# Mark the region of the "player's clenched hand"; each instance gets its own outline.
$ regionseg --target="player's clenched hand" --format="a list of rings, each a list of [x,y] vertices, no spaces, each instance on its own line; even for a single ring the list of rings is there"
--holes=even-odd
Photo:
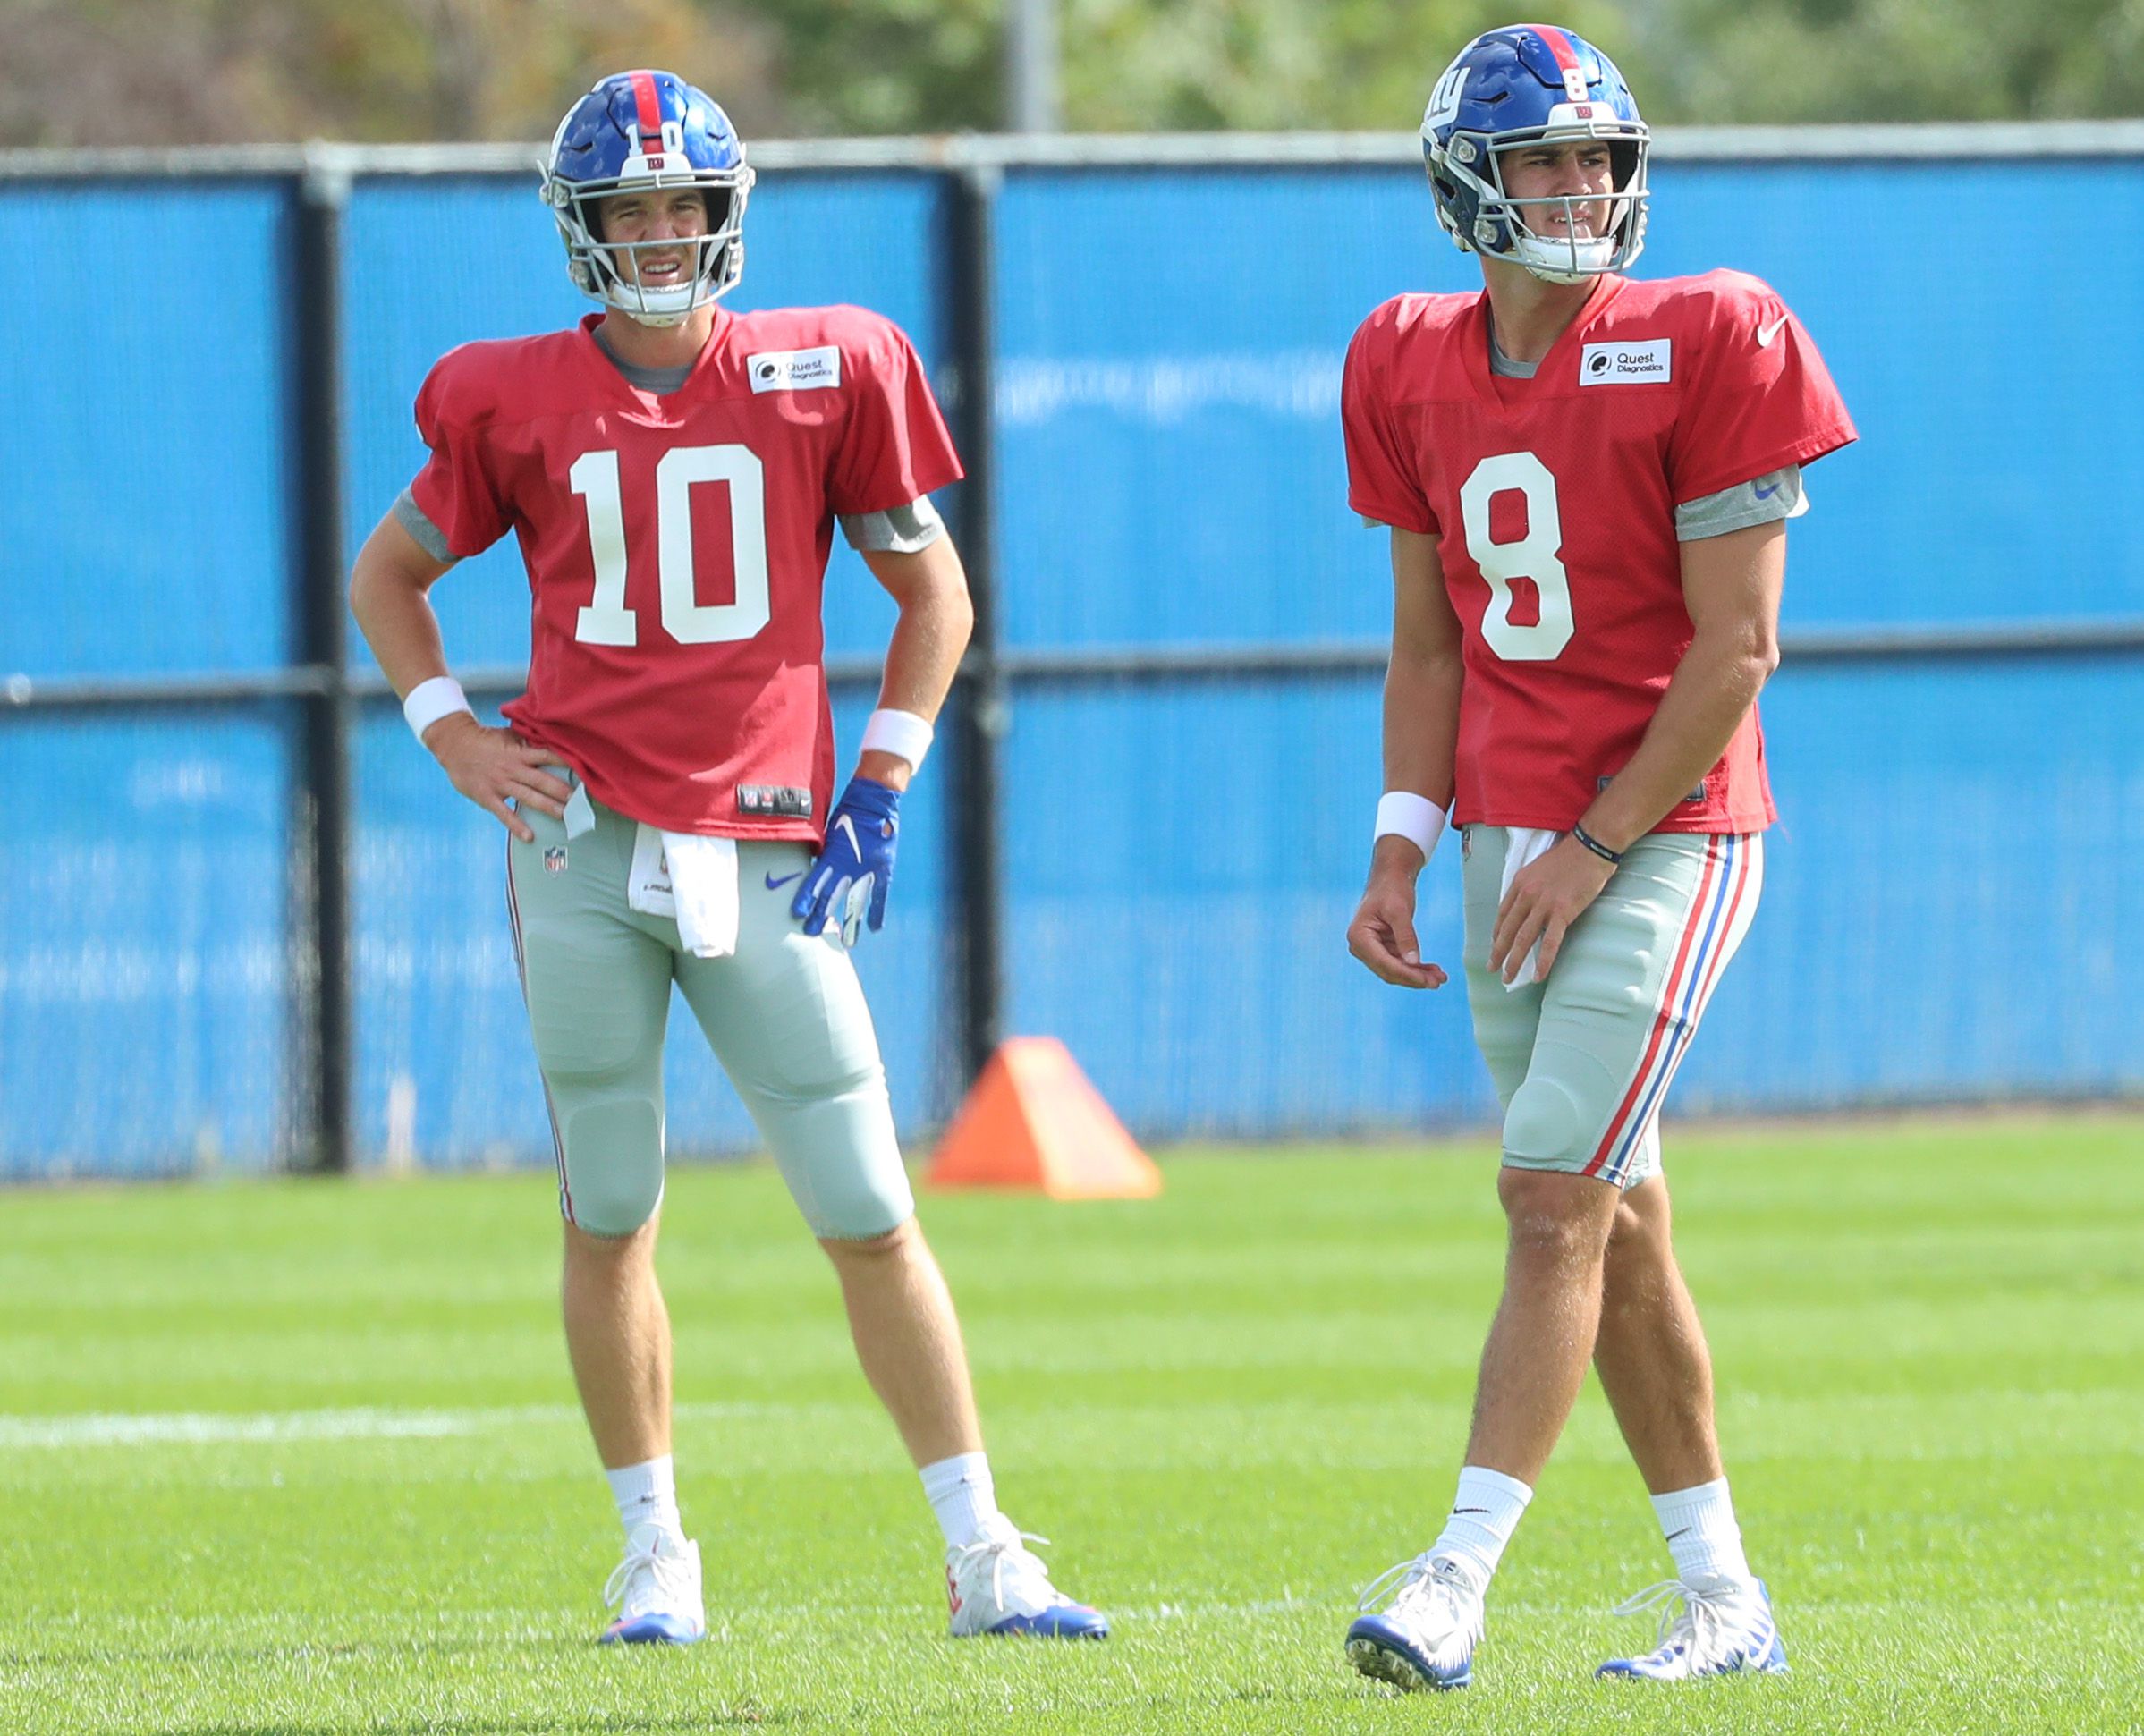
[[[854,946],[868,908],[869,929],[877,933],[883,926],[897,844],[899,792],[860,775],[852,778],[829,818],[823,851],[801,881],[792,904],[792,915],[802,920],[806,935],[819,935],[832,919],[844,945]]]
[[[556,754],[524,742],[509,729],[485,727],[466,712],[458,712],[437,722],[425,733],[424,745],[434,753],[458,792],[498,818],[522,843],[533,843],[534,832],[507,804],[511,800],[531,807],[555,818],[563,818],[564,804],[572,798],[572,788],[542,767],[556,763]]]
[[[1446,974],[1438,965],[1422,962],[1413,923],[1416,899],[1414,875],[1375,869],[1347,933],[1350,952],[1376,975],[1391,985],[1435,989],[1447,981]]]
[[[1507,983],[1513,981],[1538,938],[1540,949],[1535,980],[1547,979],[1569,927],[1597,896],[1615,870],[1613,866],[1567,835],[1515,875],[1501,903],[1492,936],[1488,964]]]

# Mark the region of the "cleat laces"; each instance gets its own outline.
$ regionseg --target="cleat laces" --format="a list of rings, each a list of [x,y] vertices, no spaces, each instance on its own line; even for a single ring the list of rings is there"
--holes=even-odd
[[[1622,1617],[1659,1612],[1653,1656],[1664,1663],[1680,1657],[1692,1671],[1710,1671],[1736,1666],[1728,1661],[1733,1655],[1724,1596],[1705,1592],[1679,1579],[1658,1582],[1615,1605],[1613,1613]]]
[[[1416,1627],[1433,1647],[1440,1649],[1455,1639],[1476,1640],[1480,1633],[1481,1593],[1463,1566],[1450,1557],[1425,1554],[1398,1564],[1374,1579],[1359,1596],[1358,1609],[1364,1613],[1383,1612]]]
[[[993,1527],[971,1543],[951,1552],[948,1563],[957,1584],[967,1582],[987,1563],[991,1600],[996,1608],[1016,1613],[1038,1613],[1041,1610],[1072,1601],[1050,1585],[1044,1562],[1025,1545],[1031,1543],[1048,1547],[1050,1539],[1007,1526],[1002,1529]],[[1013,1597],[1006,1596],[1008,1579]]]
[[[624,1555],[607,1579],[603,1590],[604,1603],[625,1620],[691,1596],[687,1556],[677,1550],[665,1550],[660,1532],[648,1532],[649,1542],[639,1542],[641,1533],[636,1532]],[[651,1599],[647,1594],[651,1590],[660,1595]]]

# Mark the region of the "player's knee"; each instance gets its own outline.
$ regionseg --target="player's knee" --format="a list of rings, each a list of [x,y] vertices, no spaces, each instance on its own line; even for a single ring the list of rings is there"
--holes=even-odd
[[[911,1212],[891,1228],[874,1234],[860,1236],[820,1235],[818,1239],[837,1263],[853,1262],[872,1263],[906,1257],[921,1241],[920,1228]]]
[[[1624,1189],[1611,1225],[1609,1250],[1612,1257],[1624,1261],[1656,1259],[1665,1257],[1670,1244],[1668,1215],[1665,1207],[1665,1184],[1655,1179],[1650,1183]]]
[[[1529,1168],[1580,1169],[1590,1154],[1582,1147],[1588,1130],[1580,1105],[1565,1085],[1552,1078],[1532,1077],[1521,1083],[1512,1097],[1504,1117],[1502,1146],[1506,1159]]]
[[[614,1238],[631,1235],[652,1218],[662,1198],[664,1181],[660,1116],[652,1099],[641,1094],[584,1103],[562,1110],[560,1129],[564,1147],[567,1202],[573,1224],[591,1235]]]
[[[1562,1170],[1529,1169],[1507,1165],[1499,1176],[1499,1198],[1507,1218],[1510,1259],[1537,1274],[1576,1274],[1593,1266],[1603,1257],[1613,1215],[1613,1190],[1593,1179]]]

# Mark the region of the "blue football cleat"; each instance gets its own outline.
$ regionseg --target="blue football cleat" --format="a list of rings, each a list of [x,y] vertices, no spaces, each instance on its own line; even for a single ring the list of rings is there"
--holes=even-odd
[[[1347,1657],[1359,1672],[1409,1691],[1452,1689],[1470,1685],[1473,1652],[1484,1631],[1483,1587],[1469,1566],[1455,1556],[1424,1554],[1387,1571],[1364,1590],[1359,1605],[1365,1613],[1351,1624],[1344,1642]],[[1384,1611],[1372,1613],[1376,1605],[1390,1595]]]
[[[699,1552],[696,1543],[676,1537],[654,1525],[643,1525],[631,1532],[625,1554],[605,1587],[605,1601],[619,1613],[600,1638],[601,1644],[690,1644],[703,1639],[706,1633]]]
[[[951,1633],[955,1637],[1024,1635],[1056,1639],[1105,1639],[1109,1632],[1107,1620],[1097,1611],[1072,1601],[1051,1585],[1044,1563],[1024,1545],[1048,1541],[1024,1534],[1001,1515],[986,1521],[975,1543],[947,1551],[946,1569]]]
[[[1662,1611],[1656,1648],[1647,1656],[1608,1660],[1597,1672],[1597,1678],[1674,1681],[1738,1672],[1788,1673],[1789,1665],[1767,1588],[1761,1582],[1723,1588],[1699,1588],[1675,1579],[1656,1585],[1615,1607],[1618,1615],[1640,1613],[1657,1607]]]

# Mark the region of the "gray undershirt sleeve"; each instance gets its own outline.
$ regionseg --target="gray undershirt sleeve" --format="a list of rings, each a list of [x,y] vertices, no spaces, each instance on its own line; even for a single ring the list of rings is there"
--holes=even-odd
[[[405,487],[392,506],[392,516],[434,560],[452,563],[460,559],[451,551],[442,532],[416,503],[411,489]]]
[[[1678,541],[1701,540],[1758,525],[1800,517],[1809,509],[1799,465],[1790,466],[1674,507],[1675,531]]]
[[[846,540],[860,552],[919,553],[939,538],[945,527],[928,495],[913,502],[883,512],[839,515],[839,522]]]

